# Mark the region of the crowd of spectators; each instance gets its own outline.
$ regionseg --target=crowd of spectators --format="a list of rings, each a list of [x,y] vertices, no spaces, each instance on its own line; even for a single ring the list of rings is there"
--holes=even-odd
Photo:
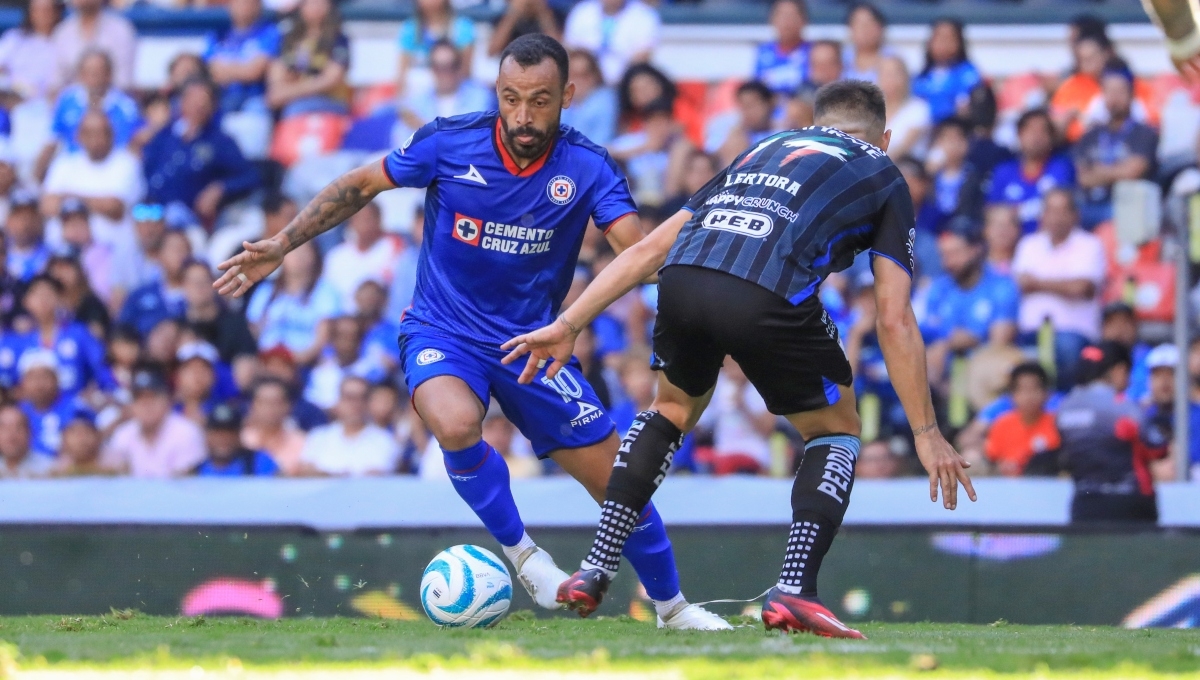
[[[848,9],[846,43],[807,40],[808,10],[803,0],[775,0],[769,12],[773,38],[757,48],[753,70],[736,82],[709,85],[705,102],[650,62],[661,35],[657,9],[641,0],[582,0],[565,15],[545,0],[511,0],[486,40],[445,0],[420,0],[401,29],[395,82],[354,91],[347,82],[351,50],[334,0],[229,0],[230,29],[210,37],[201,54],[178,54],[167,66],[165,86],[149,91],[134,88],[135,30],[102,0],[31,0],[25,23],[0,36],[0,219],[4,226],[0,283],[0,478],[114,474],[161,478],[185,475],[412,475],[445,478],[435,444],[410,406],[398,367],[397,322],[412,297],[422,233],[421,194],[412,190],[389,192],[339,228],[292,252],[279,271],[242,301],[223,300],[212,292],[213,266],[248,240],[277,234],[320,187],[342,170],[384,153],[432,118],[492,108],[492,85],[472,70],[477,49],[494,56],[518,34],[552,33],[570,48],[574,101],[562,118],[608,150],[627,172],[647,230],[672,212],[744,149],[779,130],[810,125],[816,88],[843,77],[875,81],[885,93],[892,136],[888,152],[907,178],[916,208],[915,306],[928,347],[929,375],[942,420],[980,475],[1058,474],[1073,470],[1057,408],[1080,389],[1122,400],[1141,427],[1171,439],[1171,375],[1185,369],[1193,379],[1193,417],[1200,426],[1200,347],[1152,346],[1167,335],[1127,303],[1130,259],[1158,262],[1164,239],[1129,246],[1112,225],[1122,183],[1157,179],[1158,115],[1099,21],[1083,16],[1072,25],[1073,70],[1039,79],[1020,104],[1000,111],[996,87],[973,63],[960,21],[934,22],[921,64],[908,64],[887,42],[887,18],[870,3]],[[894,477],[917,472],[906,423],[877,344],[871,270],[865,258],[824,284],[821,293],[854,368],[865,427],[859,477]],[[676,469],[703,474],[789,474],[801,442],[729,361],[700,427],[676,457]],[[657,290],[647,286],[624,297],[579,337],[578,359],[620,429],[652,401],[656,382],[647,351]],[[494,407],[484,429],[517,476],[554,474]],[[614,257],[604,240],[589,230],[568,302]],[[1126,351],[1104,350],[1105,371],[1124,360],[1129,376],[1095,390],[1094,355],[1101,340]],[[1200,460],[1200,427],[1191,428],[1194,440],[1174,453]],[[1169,479],[1173,466],[1146,460],[1144,473]]]

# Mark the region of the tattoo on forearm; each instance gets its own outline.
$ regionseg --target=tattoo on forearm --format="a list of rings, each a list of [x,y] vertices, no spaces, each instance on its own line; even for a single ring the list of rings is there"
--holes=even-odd
[[[361,187],[343,177],[335,181],[324,189],[279,233],[284,240],[285,251],[290,252],[307,241],[341,223],[360,210],[373,199],[373,195],[363,191]]]
[[[927,432],[934,430],[938,427],[936,422],[933,422],[917,428],[913,430],[913,434],[914,438],[919,436]]]

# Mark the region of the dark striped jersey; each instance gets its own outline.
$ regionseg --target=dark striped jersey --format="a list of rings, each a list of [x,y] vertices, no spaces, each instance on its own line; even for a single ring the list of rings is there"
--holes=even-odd
[[[723,271],[758,284],[797,304],[812,295],[827,275],[848,268],[857,254],[865,250],[894,261],[912,276],[915,214],[908,188],[898,168],[880,149],[832,128],[810,127],[777,133],[742,154],[689,201],[685,208],[693,213],[668,255],[666,265],[692,265]]]

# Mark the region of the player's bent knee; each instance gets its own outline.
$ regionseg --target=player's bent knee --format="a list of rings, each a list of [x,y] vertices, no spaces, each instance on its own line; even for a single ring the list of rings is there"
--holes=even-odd
[[[425,420],[435,439],[444,450],[455,451],[465,449],[474,445],[482,439],[482,428],[475,414],[465,413],[448,414]]]
[[[677,400],[665,399],[660,396],[655,400],[650,409],[659,413],[683,432],[688,432],[694,427],[700,415],[691,403],[683,403]]]

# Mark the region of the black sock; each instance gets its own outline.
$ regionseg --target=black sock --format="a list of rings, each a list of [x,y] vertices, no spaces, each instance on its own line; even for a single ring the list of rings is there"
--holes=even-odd
[[[828,435],[811,440],[806,445],[804,455],[793,485],[792,496],[793,518],[784,563],[777,586],[781,591],[792,593],[816,594],[818,572],[844,517],[853,485],[855,464],[859,449],[859,438],[847,435]]]
[[[592,548],[580,567],[584,569],[603,569],[611,578],[617,573],[624,545],[653,494],[664,479],[672,460],[682,441],[682,432],[657,411],[644,411],[636,417],[620,446],[608,486],[599,524]]]

